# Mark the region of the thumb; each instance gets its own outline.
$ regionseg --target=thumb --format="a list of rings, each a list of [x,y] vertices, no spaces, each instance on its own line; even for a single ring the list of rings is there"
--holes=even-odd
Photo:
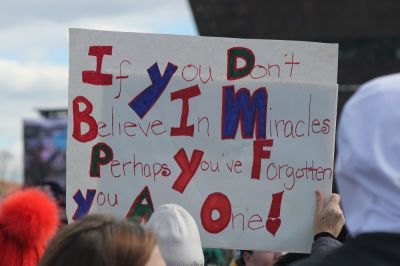
[[[331,198],[329,203],[338,205],[340,202],[340,195],[335,193],[332,193]]]
[[[316,190],[316,213],[318,213],[323,210],[324,204],[324,196],[322,192],[318,190]]]

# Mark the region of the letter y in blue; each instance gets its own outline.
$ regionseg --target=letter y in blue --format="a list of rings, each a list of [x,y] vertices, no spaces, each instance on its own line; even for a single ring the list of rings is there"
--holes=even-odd
[[[87,189],[86,194],[86,200],[82,193],[80,189],[74,194],[74,196],[73,197],[78,206],[72,218],[74,221],[79,219],[86,215],[89,211],[91,207],[96,193],[96,189]]]
[[[157,63],[154,64],[149,68],[147,70],[152,83],[150,86],[145,89],[133,99],[131,101],[128,105],[135,111],[138,116],[142,119],[146,114],[152,107],[159,98],[167,86],[172,77],[176,71],[178,67],[175,65],[169,62],[165,70],[163,75],[161,75],[159,68]]]

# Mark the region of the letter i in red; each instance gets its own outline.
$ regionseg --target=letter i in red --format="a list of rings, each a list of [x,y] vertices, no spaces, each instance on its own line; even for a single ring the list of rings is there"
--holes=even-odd
[[[280,227],[281,223],[280,214],[282,200],[284,191],[282,191],[272,195],[272,200],[270,209],[268,217],[266,224],[266,228],[268,232],[270,232],[275,237],[276,233]]]

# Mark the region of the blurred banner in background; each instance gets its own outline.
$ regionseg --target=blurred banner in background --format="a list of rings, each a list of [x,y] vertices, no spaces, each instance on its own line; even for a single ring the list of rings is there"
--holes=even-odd
[[[48,185],[52,190],[57,192],[65,198],[66,162],[66,147],[67,125],[67,118],[38,118],[40,119],[24,120],[24,184],[28,186]]]

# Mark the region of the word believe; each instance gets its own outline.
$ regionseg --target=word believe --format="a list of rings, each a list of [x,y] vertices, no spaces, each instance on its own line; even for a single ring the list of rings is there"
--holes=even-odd
[[[243,139],[253,139],[253,157],[251,171],[251,179],[260,179],[261,164],[263,160],[270,158],[273,139],[268,139],[266,134],[267,130],[268,93],[265,87],[257,88],[252,94],[247,87],[236,90],[234,85],[222,86],[222,95],[221,140],[235,139],[239,128]],[[180,123],[171,127],[166,131],[162,121],[156,120],[144,125],[127,121],[118,124],[116,133],[113,110],[111,106],[111,130],[107,130],[107,122],[97,120],[93,115],[93,105],[90,100],[83,96],[76,96],[72,101],[72,137],[79,142],[84,143],[90,142],[99,136],[103,137],[114,136],[114,134],[133,136],[140,132],[146,136],[150,134],[159,135],[168,133],[172,137],[193,137],[195,126],[188,121],[190,109],[190,100],[201,95],[201,91],[198,85],[193,85],[170,93],[171,102],[181,100],[181,106]],[[139,119],[143,120],[147,113],[154,107],[165,90],[179,67],[169,61],[162,72],[156,62],[147,69],[151,84],[134,96],[126,103]],[[213,234],[218,233],[225,229],[233,216],[229,198],[221,192],[210,193],[202,205],[200,216],[202,224],[206,231]],[[234,47],[227,50],[227,63],[226,80],[231,81],[236,80],[249,76],[253,79],[261,78],[263,74],[256,77],[254,70],[264,69],[267,76],[275,68],[280,76],[280,68],[277,64],[264,67],[255,63],[255,56],[250,49],[242,47]],[[172,186],[175,191],[183,193],[199,168],[204,154],[202,150],[195,149],[189,158],[183,146],[172,156],[181,170]],[[82,82],[88,84],[96,86],[108,86],[113,84],[113,74],[102,72],[103,56],[112,56],[112,46],[90,46],[88,55],[96,57],[96,70],[82,70]],[[111,164],[112,169],[121,166],[120,162],[114,159],[114,152],[112,147],[104,142],[98,142],[92,146],[90,163],[89,176],[93,178],[101,178],[101,167]],[[138,221],[147,221],[154,209],[149,188],[145,187],[134,200],[126,218]],[[101,203],[105,203],[105,195],[98,192],[94,189],[88,189],[85,197],[79,189],[73,197],[78,206],[73,216],[73,220],[78,219],[87,213],[97,193],[97,201],[104,199]],[[284,191],[272,195],[272,201],[270,211],[265,226],[266,230],[275,236],[280,226],[280,208]],[[156,175],[169,176],[171,172],[166,164],[159,163],[152,166],[151,177]],[[308,122],[308,135],[311,128],[322,125],[329,128],[327,120],[314,122]],[[120,75],[115,78],[120,80],[120,92],[113,98],[119,98],[121,92],[122,80],[129,77],[121,74],[121,68],[124,63],[131,63],[125,59],[120,66]],[[284,63],[290,67],[290,77],[295,67],[301,63],[296,62],[292,53],[291,60]],[[297,130],[298,126],[306,126],[304,122],[297,122],[291,131],[298,136],[304,133]],[[215,209],[219,214],[219,218],[213,219],[212,214]],[[204,82],[213,81],[210,67],[209,78]],[[239,66],[239,60],[243,61],[245,65]],[[119,205],[116,198],[113,206]],[[125,163],[121,169],[125,171]],[[140,131],[133,132],[138,127]]]

